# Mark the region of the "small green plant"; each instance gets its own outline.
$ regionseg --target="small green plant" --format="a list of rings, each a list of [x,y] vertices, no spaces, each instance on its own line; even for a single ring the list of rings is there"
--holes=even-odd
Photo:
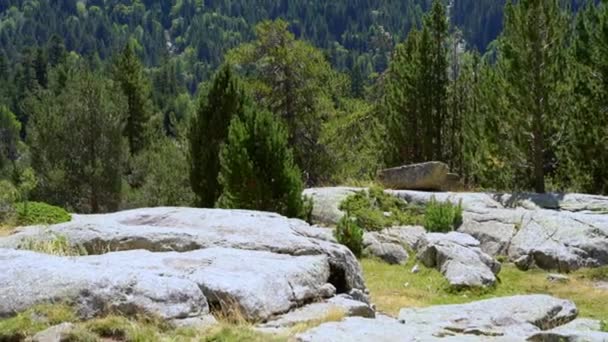
[[[606,332],[608,332],[608,321],[603,321],[600,323],[600,327],[601,331]]]
[[[462,224],[463,217],[462,216],[462,204],[455,205],[450,202],[440,203],[433,197],[426,208],[424,218],[424,225],[427,230],[431,232],[447,232],[452,231],[460,225]]]
[[[70,221],[71,217],[69,213],[62,208],[39,202],[23,202],[15,204],[15,209],[17,216],[18,225],[23,225],[56,224]]]
[[[84,247],[71,245],[70,241],[65,235],[53,234],[50,239],[33,239],[35,238],[26,239],[21,247],[22,249],[47,254],[61,256],[77,256],[86,255],[87,251]]]
[[[0,341],[21,341],[51,326],[66,322],[73,322],[76,318],[74,311],[70,306],[62,304],[42,304],[20,313],[13,317],[4,320],[0,320]]]
[[[350,217],[349,215],[345,215],[340,221],[335,229],[334,234],[339,243],[343,244],[351,250],[357,257],[361,256],[362,251],[363,247],[363,237],[364,231],[359,225],[355,218]]]
[[[344,211],[350,216],[356,218],[358,224],[367,231],[376,231],[396,225],[414,225],[421,224],[422,213],[421,209],[409,205],[403,200],[385,193],[383,189],[379,187],[372,187],[368,190],[359,192],[349,197],[341,203],[340,209]]]

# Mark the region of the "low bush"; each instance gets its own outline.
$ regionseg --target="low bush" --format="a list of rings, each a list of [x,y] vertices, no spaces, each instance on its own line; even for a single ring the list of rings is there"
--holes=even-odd
[[[15,209],[17,217],[17,223],[22,226],[27,225],[52,224],[67,222],[71,220],[70,214],[62,208],[39,202],[23,202],[15,204]]]
[[[601,324],[601,331],[606,332],[608,332],[608,321],[603,321],[599,324]]]
[[[359,192],[349,197],[341,203],[340,209],[344,211],[350,216],[356,218],[358,225],[368,231],[376,231],[396,225],[416,225],[422,223],[422,209],[409,205],[403,200],[391,195],[384,193],[384,189],[377,187],[372,187],[368,190]]]
[[[343,244],[351,250],[357,257],[361,256],[362,251],[363,247],[363,229],[360,227],[355,218],[350,217],[349,215],[345,215],[340,221],[335,229],[334,234],[339,243]]]
[[[460,225],[462,224],[462,204],[455,205],[450,202],[440,203],[433,197],[426,208],[424,216],[424,227],[431,232],[447,232],[452,231]]]

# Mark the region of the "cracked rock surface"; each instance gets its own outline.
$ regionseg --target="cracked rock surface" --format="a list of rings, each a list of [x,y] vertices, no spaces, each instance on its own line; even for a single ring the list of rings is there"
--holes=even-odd
[[[420,309],[402,309],[398,319],[381,316],[376,319],[348,318],[341,322],[327,323],[297,336],[298,341],[363,341],[435,341],[439,340],[456,341],[524,341],[541,333],[563,326],[574,335],[577,331],[583,335],[585,328],[565,325],[577,318],[577,310],[573,302],[544,295],[528,295],[489,299],[465,304],[436,306]],[[594,332],[599,336],[608,337],[606,333]]]
[[[300,220],[291,220],[275,214],[250,211],[177,208],[155,208],[134,210],[104,215],[75,215],[72,222],[46,227],[27,227],[8,237],[0,239],[0,317],[9,317],[34,305],[44,302],[68,301],[76,304],[82,317],[91,317],[108,310],[115,310],[129,314],[136,312],[150,312],[167,319],[185,319],[208,315],[211,308],[228,308],[236,306],[247,319],[263,321],[311,302],[331,297],[337,293],[361,293],[365,298],[365,288],[359,263],[347,248],[335,242],[331,235]],[[58,236],[65,237],[69,244],[82,247],[91,255],[76,257],[59,257],[18,250],[32,241],[50,240]]]
[[[463,204],[463,223],[458,231],[471,235],[480,241],[482,250],[493,256],[506,256],[522,268],[537,266],[544,269],[568,272],[584,267],[592,267],[608,265],[608,197],[572,194],[561,195],[553,194],[524,194],[514,195],[475,193],[434,193],[410,191],[387,191],[392,194],[413,203],[427,204],[433,197],[439,201],[446,201]]]

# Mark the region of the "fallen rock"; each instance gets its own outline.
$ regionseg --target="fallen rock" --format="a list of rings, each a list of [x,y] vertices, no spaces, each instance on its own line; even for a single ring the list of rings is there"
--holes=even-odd
[[[544,295],[531,295],[490,299],[466,304],[437,306],[420,309],[402,309],[397,320],[383,316],[376,319],[348,318],[342,321],[323,324],[297,336],[297,340],[302,342],[315,341],[359,341],[363,342],[388,341],[433,341],[437,340],[460,341],[522,341],[544,330],[551,329],[574,320],[578,311],[572,302]]]
[[[501,266],[497,261],[485,253],[479,248],[480,242],[468,235],[456,232],[452,232],[447,234],[431,233],[426,235],[426,240],[421,246],[418,251],[417,257],[425,266],[437,268],[447,279],[452,287],[456,288],[479,287],[493,286],[496,282],[496,275],[500,272]]]
[[[427,190],[440,190],[445,186],[449,169],[445,163],[437,162],[427,162],[429,163],[416,164],[403,166],[379,171],[378,176],[378,181],[387,188],[396,189]]]
[[[328,294],[326,285],[330,280],[330,266],[326,255],[293,256],[268,252],[220,248],[209,248],[185,253],[169,252],[155,253],[141,250],[109,253],[104,255],[67,258],[56,257],[29,252],[4,249],[0,250],[0,317],[10,316],[40,303],[58,301],[76,303],[80,317],[89,318],[109,311],[118,311],[129,315],[140,312],[152,313],[166,319],[183,319],[203,316],[209,313],[209,305],[219,309],[239,312],[245,319],[262,320],[287,311]]]
[[[314,223],[330,225],[336,225],[345,214],[340,208],[341,203],[348,197],[360,191],[365,191],[365,188],[345,187],[330,187],[328,188],[318,188],[306,189],[303,193],[303,195],[311,198],[313,202],[312,219]]]
[[[364,249],[363,251],[364,255],[369,256],[376,257],[390,264],[397,264],[402,265],[406,263],[408,259],[408,253],[401,245],[393,242],[383,242],[387,240],[378,233],[372,232],[365,232],[363,238],[363,245]]]
[[[63,324],[56,325],[49,328],[34,335],[31,341],[34,342],[60,342],[64,340],[67,336],[74,328],[74,324],[70,323],[61,323]]]
[[[21,248],[33,240],[50,240],[59,236],[65,237],[71,245],[83,247],[90,254],[102,254],[108,251],[120,251],[142,249],[156,252],[173,251],[183,252],[216,247],[221,247],[255,251],[263,251],[294,256],[305,255],[313,255],[326,256],[330,264],[331,282],[341,294],[354,289],[365,289],[360,266],[355,257],[347,248],[337,243],[331,235],[300,220],[288,219],[277,214],[240,210],[200,209],[185,208],[148,208],[101,215],[74,215],[72,222],[46,227],[28,227],[15,234],[5,238],[0,238],[0,248]]]

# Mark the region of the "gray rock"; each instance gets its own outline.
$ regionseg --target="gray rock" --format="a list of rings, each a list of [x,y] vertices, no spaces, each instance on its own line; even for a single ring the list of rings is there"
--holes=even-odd
[[[445,163],[437,162],[427,162],[429,163],[416,164],[403,166],[379,171],[378,176],[378,181],[385,187],[393,189],[432,190],[440,190],[445,186],[449,169]]]
[[[311,322],[315,322],[329,319],[334,320],[341,320],[345,317],[358,317],[375,318],[375,311],[367,304],[351,299],[344,295],[340,295],[323,302],[309,304],[278,317],[258,326],[258,329],[264,332],[283,333],[288,329],[299,324],[303,324]]]
[[[216,247],[222,247],[246,250],[265,251],[296,256],[301,255],[327,255],[331,267],[332,279],[331,283],[341,292],[347,292],[354,288],[364,289],[364,283],[360,266],[353,254],[346,247],[339,244],[327,233],[300,220],[288,219],[277,214],[239,210],[202,209],[184,208],[147,208],[102,215],[74,215],[72,222],[46,227],[29,227],[14,235],[0,239],[0,247],[18,248],[24,245],[30,240],[48,240],[58,235],[66,237],[71,244],[84,247],[90,254],[100,254],[109,251],[120,251],[138,249],[145,249],[151,251],[177,251],[181,252]]]
[[[456,288],[477,287],[484,287],[494,285],[496,281],[496,276],[500,271],[501,266],[497,261],[490,256],[482,252],[479,246],[479,241],[468,235],[455,232],[446,234],[432,233],[427,235],[426,240],[419,249],[417,257],[425,266],[437,268],[447,279],[452,287]]]
[[[360,191],[365,191],[365,188],[345,187],[331,187],[329,188],[316,188],[306,189],[303,193],[304,196],[310,197],[313,201],[312,219],[314,223],[330,225],[336,225],[345,214],[339,209],[342,202],[348,197]]]
[[[376,257],[390,264],[397,264],[401,265],[406,263],[408,259],[408,253],[400,244],[389,242],[382,242],[383,238],[378,233],[370,232],[365,232],[363,239],[364,255],[369,256]]]
[[[402,309],[398,320],[383,316],[376,319],[348,318],[343,321],[323,324],[297,336],[297,340],[302,342],[315,341],[359,341],[364,342],[387,341],[435,341],[440,339],[450,341],[522,341],[544,330],[553,328],[571,321],[577,316],[577,310],[572,302],[543,295],[530,295],[490,299],[466,304],[437,306],[421,309]]]
[[[49,328],[34,335],[31,342],[61,342],[66,336],[68,334],[74,329],[74,324],[70,323],[61,323],[63,324],[56,325]]]
[[[434,193],[410,191],[387,191],[390,193],[411,203],[426,204],[433,198],[439,201],[449,201],[453,203],[461,203],[464,210],[463,223],[458,230],[473,236],[480,241],[482,250],[492,256],[507,256],[511,261],[515,261],[523,269],[535,266],[545,269],[563,272],[573,271],[582,267],[594,267],[608,264],[608,197],[573,194],[560,195],[552,194],[534,195],[526,194],[520,195],[472,193]]]
[[[408,248],[413,251],[417,250],[419,244],[424,238],[426,234],[424,227],[418,226],[399,226],[395,227],[389,228],[383,230],[377,234],[376,239],[382,242],[387,242],[399,244]]]
[[[79,313],[86,318],[100,314],[108,310],[114,310],[128,314],[143,312],[153,313],[167,319],[184,319],[209,314],[209,303],[224,310],[235,310],[248,319],[261,320],[287,311],[328,294],[326,285],[330,279],[330,266],[326,255],[293,256],[268,252],[218,248],[209,248],[185,253],[169,252],[155,253],[142,250],[110,253],[102,255],[71,258],[63,258],[29,252],[2,249],[0,255],[0,316],[10,316],[39,303],[59,300],[76,303]]]

